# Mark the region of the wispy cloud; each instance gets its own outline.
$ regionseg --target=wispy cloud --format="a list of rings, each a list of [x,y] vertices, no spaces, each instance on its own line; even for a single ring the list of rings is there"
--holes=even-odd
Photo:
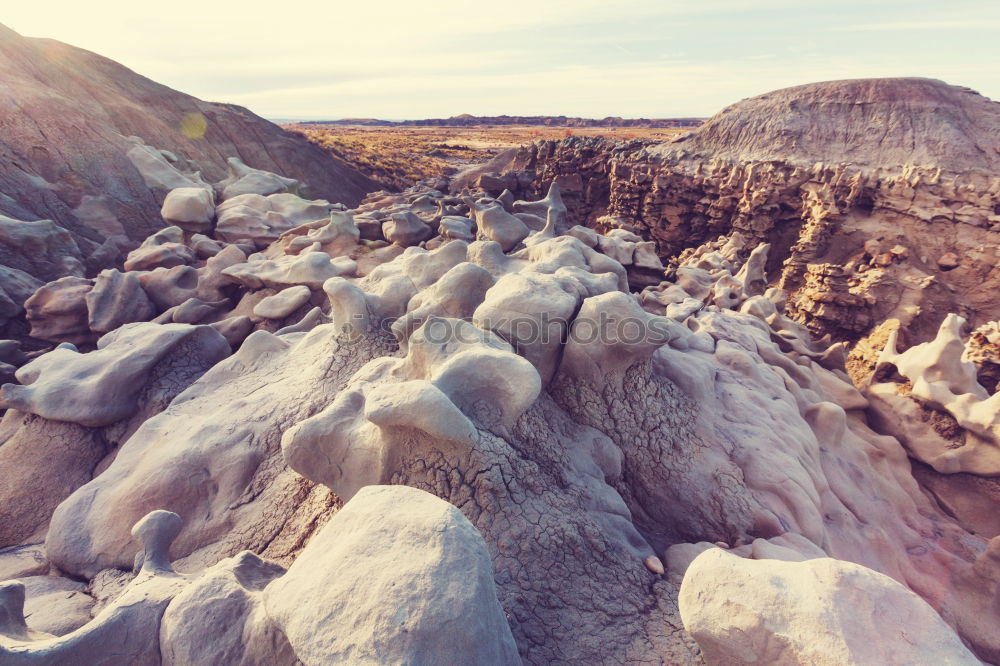
[[[244,0],[178,0],[157,4],[120,0],[90,0],[86,2],[60,2],[60,11],[47,11],[37,3],[7,3],[1,19],[23,34],[55,38],[101,53],[159,82],[206,99],[241,103],[264,115],[279,116],[416,118],[478,113],[657,116],[710,114],[737,99],[780,87],[820,80],[885,76],[928,76],[976,88],[989,95],[1000,96],[1000,42],[988,31],[1000,29],[1000,3],[977,0],[951,0],[945,9],[939,0],[753,0],[615,0],[507,0],[503,7],[464,0],[349,2],[345,0],[298,0],[261,13]]]
[[[995,30],[1000,28],[1000,20],[985,20],[981,19],[953,20],[935,20],[871,23],[867,23],[835,27],[834,30],[843,31],[865,32],[874,31],[915,31],[932,30],[937,32],[952,30]]]

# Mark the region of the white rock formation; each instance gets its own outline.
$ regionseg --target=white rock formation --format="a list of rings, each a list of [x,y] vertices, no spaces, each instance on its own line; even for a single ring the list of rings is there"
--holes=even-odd
[[[21,384],[3,388],[0,457],[20,463],[12,484],[0,479],[3,545],[44,544],[46,566],[89,583],[100,618],[141,593],[139,577],[116,599],[115,586],[132,566],[137,543],[128,526],[159,510],[183,516],[183,524],[154,513],[174,537],[169,553],[188,577],[155,573],[148,616],[135,630],[159,635],[158,651],[170,663],[277,663],[371,658],[374,650],[412,650],[388,659],[443,661],[449,647],[465,661],[516,661],[502,623],[505,619],[520,659],[529,663],[699,663],[703,656],[681,622],[676,599],[681,572],[707,544],[723,543],[740,556],[837,558],[890,577],[932,603],[942,621],[982,659],[1000,660],[996,601],[1000,580],[1000,543],[965,531],[920,489],[901,441],[872,429],[880,398],[854,388],[844,371],[843,346],[817,340],[784,313],[785,293],[766,287],[767,248],[734,234],[692,250],[664,270],[633,232],[572,229],[557,186],[540,202],[446,197],[427,188],[375,195],[351,211],[285,194],[239,194],[220,204],[216,240],[196,239],[177,227],[161,231],[132,257],[144,270],[48,285],[34,295],[28,317],[54,341],[78,341],[42,354],[16,371]],[[967,367],[949,362],[961,348],[950,339],[882,364],[882,375],[911,372],[927,379],[925,404],[946,387],[939,409],[955,408],[963,423],[992,423],[972,408],[989,401],[972,386]],[[97,329],[126,314],[114,296],[136,280],[158,312],[154,323],[128,324],[98,339]],[[466,568],[446,601],[430,595],[426,582],[457,576],[452,552],[466,547]],[[395,509],[364,499],[418,491],[366,489],[384,483],[427,491],[456,508],[416,493]],[[407,622],[441,622],[447,611],[465,615],[463,641]],[[421,593],[402,598],[407,585],[365,596],[358,584],[390,585],[394,571]],[[101,632],[90,622],[52,645],[88,644]],[[170,564],[162,546],[149,567],[163,573]],[[150,643],[120,648],[141,663]],[[449,530],[466,536],[442,551]],[[396,622],[414,631],[390,640]],[[494,593],[504,614],[483,600]]]
[[[177,226],[188,231],[201,232],[210,230],[215,216],[215,203],[214,194],[211,189],[198,187],[174,188],[166,195],[161,210],[161,215],[168,224]]]
[[[769,559],[745,559],[714,546],[696,557],[686,572],[679,596],[680,613],[686,629],[696,638],[708,665],[749,664],[839,666],[845,664],[947,664],[975,666],[980,663],[929,604],[893,579],[856,564],[825,558],[798,562]]]
[[[258,302],[254,307],[253,312],[256,316],[268,319],[284,319],[301,307],[310,299],[311,293],[309,286],[300,285],[287,288]]]
[[[306,663],[521,664],[517,649],[497,597],[488,552],[476,528],[453,506],[423,491],[397,486],[370,486],[360,491],[314,538],[285,574],[266,587],[264,594],[265,609],[281,628],[299,659]]]

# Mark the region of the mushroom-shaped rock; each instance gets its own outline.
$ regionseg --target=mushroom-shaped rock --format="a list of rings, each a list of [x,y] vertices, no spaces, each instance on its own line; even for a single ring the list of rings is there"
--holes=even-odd
[[[27,319],[31,326],[31,337],[52,342],[69,342],[73,344],[82,344],[92,341],[95,336],[90,332],[88,306],[86,297],[93,287],[93,281],[76,277],[64,277],[40,287],[24,304]]]
[[[285,575],[270,583],[264,592],[266,610],[283,631],[299,659],[307,663],[520,664],[517,649],[497,597],[489,555],[480,533],[455,507],[423,491],[403,486],[368,486],[355,495],[310,542]]]
[[[309,287],[302,285],[287,288],[276,294],[267,297],[257,303],[253,310],[254,315],[267,319],[284,319],[304,305],[309,300],[311,293]]]
[[[562,199],[558,184],[554,179],[550,185],[545,198],[535,201],[513,201],[512,208],[515,213],[520,212],[532,214],[547,220],[552,220],[554,234],[564,234],[568,228],[568,213],[567,208]]]
[[[469,318],[483,300],[487,292],[494,284],[494,279],[486,269],[474,264],[463,262],[448,270],[436,283],[415,295],[407,304],[407,313],[392,325],[393,334],[404,344],[409,338],[410,334],[432,315],[458,318]]]
[[[774,560],[748,560],[718,548],[712,548],[697,556],[686,571],[679,595],[680,614],[686,629],[695,637],[708,664],[759,663],[782,665],[900,664],[921,663],[974,665],[980,663],[932,607],[917,595],[889,577],[853,563],[826,558],[797,562]]]
[[[88,312],[89,327],[93,332],[106,333],[128,323],[148,320],[156,314],[156,308],[144,291],[138,275],[134,272],[122,273],[114,269],[108,269],[101,272],[94,281],[94,286],[85,296]]]
[[[383,234],[387,241],[406,247],[417,245],[433,236],[433,230],[420,218],[410,211],[393,213],[388,221],[383,222],[382,227]]]
[[[183,522],[177,514],[163,510],[156,510],[149,513],[133,526],[131,533],[139,541],[143,548],[142,552],[137,555],[136,568],[155,573],[173,571],[169,555],[169,548],[180,532]]]
[[[442,237],[450,239],[457,239],[472,242],[475,238],[472,230],[474,222],[468,218],[459,216],[443,216],[440,221],[438,232]]]
[[[249,167],[237,158],[231,157],[227,159],[229,173],[229,177],[217,185],[221,188],[223,201],[229,200],[237,196],[247,194],[268,195],[287,192],[297,193],[300,185],[299,181],[281,176],[270,172]]]
[[[396,470],[395,447],[400,446],[400,427],[422,431],[456,454],[467,453],[475,438],[475,429],[468,425],[474,420],[486,427],[509,428],[537,397],[542,386],[537,372],[529,362],[513,353],[510,345],[498,336],[466,321],[432,316],[410,336],[406,358],[371,363],[371,372],[380,371],[382,377],[372,378],[362,371],[326,408],[285,432],[281,444],[288,465],[305,477],[327,486],[343,498],[351,498],[362,486],[389,481]],[[347,283],[336,285],[340,302],[360,298],[364,293]],[[368,307],[362,299],[354,308]]]
[[[215,204],[213,192],[207,188],[193,187],[172,189],[166,196],[161,208],[161,216],[169,224],[178,226],[188,231],[197,232],[206,231],[210,229],[215,216]]]
[[[296,254],[315,245],[319,247],[326,253],[333,257],[345,254],[357,244],[360,238],[360,230],[354,222],[352,214],[344,211],[331,210],[328,221],[321,220],[301,225],[284,233],[281,239],[288,239],[287,254]]]
[[[507,212],[502,205],[496,202],[482,204],[470,198],[464,199],[475,218],[476,224],[481,238],[498,242],[505,253],[512,250],[528,236],[529,230],[522,220]]]
[[[145,239],[139,247],[128,254],[124,265],[125,271],[137,271],[152,270],[159,267],[166,268],[189,264],[194,261],[194,252],[184,244],[183,230],[175,225],[161,230]]]

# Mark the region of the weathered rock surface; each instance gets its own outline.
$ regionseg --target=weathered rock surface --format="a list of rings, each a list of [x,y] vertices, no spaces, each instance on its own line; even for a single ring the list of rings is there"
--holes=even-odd
[[[932,663],[973,665],[980,664],[928,603],[892,579],[858,565],[827,558],[797,562],[768,559],[746,560],[717,547],[698,555],[686,572],[679,597],[680,611],[686,629],[697,639],[707,664],[767,663],[779,666],[805,664],[819,665]]]
[[[85,296],[88,312],[88,326],[94,332],[107,333],[128,323],[146,321],[153,317],[156,312],[155,306],[146,294],[138,276],[133,272],[122,273],[114,269],[108,269],[101,272],[94,281],[94,286]]]
[[[214,192],[207,188],[186,187],[171,189],[165,197],[160,211],[163,219],[167,224],[179,226],[183,229],[195,232],[206,231],[210,229],[215,216],[215,209]]]
[[[58,638],[39,634],[23,618],[24,585],[0,584],[0,661],[6,663],[97,662],[113,658],[134,663],[471,662],[691,664],[805,656],[821,644],[837,659],[885,660],[856,609],[884,598],[920,635],[896,651],[918,659],[1000,661],[1000,539],[982,502],[995,510],[996,402],[983,385],[991,332],[966,345],[959,313],[922,340],[932,309],[957,304],[942,281],[984,267],[965,258],[941,277],[940,252],[921,258],[924,231],[901,240],[885,230],[924,207],[924,222],[993,233],[968,221],[994,204],[977,171],[931,176],[928,171],[713,160],[627,143],[578,163],[590,142],[538,145],[508,186],[526,188],[529,165],[553,176],[532,201],[513,192],[451,196],[424,186],[366,197],[356,208],[299,197],[294,180],[233,164],[231,197],[220,204],[215,238],[173,227],[159,231],[131,256],[125,273],[47,285],[34,294],[28,317],[55,341],[73,336],[79,342],[44,351],[0,342],[0,357],[20,383],[3,386],[0,461],[15,472],[0,479],[0,544],[36,548],[44,538],[44,553],[0,552],[0,570],[85,580],[96,618]],[[716,549],[762,589],[743,635],[729,635],[715,611],[692,638],[677,597],[706,584],[699,565]],[[157,312],[153,321],[126,324],[99,337],[103,322],[114,322],[136,280]],[[172,187],[202,187],[147,150],[144,171]],[[772,586],[789,568],[822,572],[811,590]],[[843,340],[892,314],[897,323],[881,325],[849,354]],[[839,635],[818,611],[816,595],[847,617]],[[629,205],[645,199],[643,216],[599,206],[602,197]],[[602,189],[612,173],[624,189]]]
[[[180,325],[164,326],[142,323],[121,328],[101,338],[97,350],[83,355],[69,348],[58,348],[19,368],[16,375],[21,384],[5,384],[0,390],[0,409],[9,410],[0,422],[0,462],[6,471],[0,478],[0,546],[19,544],[36,535],[41,538],[56,505],[103,470],[108,457],[146,419],[165,408],[176,395],[229,353],[229,344],[213,328]]]
[[[264,595],[265,607],[287,637],[298,658],[306,663],[521,664],[514,641],[497,598],[488,552],[476,528],[453,506],[421,490],[395,486],[370,486],[360,491],[313,539],[285,575],[268,585]]]
[[[0,25],[0,76],[5,83],[0,99],[0,115],[11,120],[0,143],[0,192],[0,214],[24,220],[50,219],[70,231],[86,257],[107,237],[138,242],[160,228],[160,206],[169,188],[197,185],[195,171],[209,183],[226,177],[226,159],[233,156],[253,168],[279,173],[309,185],[311,195],[353,204],[378,185],[299,136],[287,132],[238,106],[208,103],[163,86],[101,56],[53,40],[26,38]],[[68,273],[44,276],[48,281]]]
[[[300,285],[287,288],[278,293],[263,299],[255,305],[253,311],[255,315],[269,319],[284,319],[306,303],[312,295],[309,286]]]
[[[555,181],[576,220],[604,230],[621,227],[655,242],[660,255],[666,258],[736,230],[748,238],[746,253],[761,242],[771,244],[766,279],[788,291],[789,314],[818,334],[854,341],[888,318],[898,318],[916,343],[931,339],[945,313],[957,312],[975,327],[1000,318],[993,271],[1000,213],[1000,135],[997,130],[1000,105],[966,89],[927,79],[876,79],[819,83],[776,91],[734,104],[688,135],[669,143],[577,138],[543,142],[511,152],[491,168],[533,181],[520,192],[538,196]]]

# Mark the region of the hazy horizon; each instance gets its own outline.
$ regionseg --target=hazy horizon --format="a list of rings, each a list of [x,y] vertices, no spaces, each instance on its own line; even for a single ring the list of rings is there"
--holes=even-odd
[[[310,120],[350,118],[413,119],[473,115],[559,115],[599,118],[608,116],[660,118],[710,116],[732,102],[775,89],[822,80],[892,76],[922,76],[970,87],[993,99],[1000,99],[1000,39],[1000,5],[964,0],[943,7],[936,3],[884,0],[876,5],[858,0],[802,6],[789,0],[762,0],[749,7],[735,0],[649,3],[623,0],[612,10],[593,0],[536,3],[514,0],[500,12],[446,0],[429,9],[395,2],[359,7],[306,0],[281,13],[255,11],[246,3],[198,3],[182,0],[162,9],[111,0],[40,10],[23,4],[7,8],[0,21],[24,36],[54,38],[107,56],[151,79],[206,100],[240,104],[267,118]]]

